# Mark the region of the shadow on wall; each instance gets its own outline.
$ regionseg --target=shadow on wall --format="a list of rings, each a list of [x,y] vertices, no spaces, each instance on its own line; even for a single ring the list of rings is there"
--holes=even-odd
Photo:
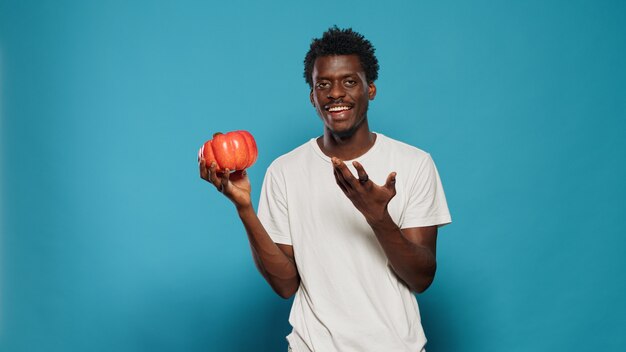
[[[256,281],[249,285],[247,290],[237,290],[231,293],[226,289],[210,290],[190,290],[183,292],[160,292],[144,298],[142,303],[135,302],[125,318],[125,323],[116,325],[106,335],[118,337],[117,343],[125,349],[144,351],[229,351],[236,352],[259,351],[287,351],[285,336],[291,332],[288,318],[292,300],[284,300],[272,292],[270,288],[260,287]],[[107,346],[116,350],[116,342]]]
[[[437,296],[437,292],[426,291],[426,293],[417,296],[423,327],[428,341],[426,347],[427,352],[462,351],[463,347],[459,342],[459,337],[462,333],[454,331],[455,326],[452,305],[451,303],[446,301],[446,297],[442,295]]]
[[[466,346],[461,343],[462,337],[464,332],[458,330],[459,326],[457,321],[454,316],[460,313],[457,310],[459,303],[451,300],[453,296],[445,292],[460,292],[454,290],[459,287],[450,287],[445,283],[440,284],[435,282],[434,287],[432,287],[424,293],[417,296],[423,328],[427,338],[426,351],[431,352],[441,352],[448,351],[453,352],[466,350]]]
[[[285,300],[281,298],[269,289],[261,293],[248,294],[249,299],[240,306],[232,310],[238,315],[230,317],[228,327],[224,330],[224,336],[219,337],[223,342],[221,350],[225,351],[242,352],[254,351],[261,352],[276,352],[287,351],[287,342],[285,337],[292,331],[288,319],[293,299]]]

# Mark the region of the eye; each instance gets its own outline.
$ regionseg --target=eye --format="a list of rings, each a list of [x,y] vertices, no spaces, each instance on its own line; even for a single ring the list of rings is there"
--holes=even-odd
[[[317,83],[316,83],[315,87],[318,89],[325,89],[329,87],[330,85],[330,83],[326,82],[319,82]]]
[[[345,86],[349,87],[353,87],[357,85],[357,81],[350,79],[348,79],[344,81]]]

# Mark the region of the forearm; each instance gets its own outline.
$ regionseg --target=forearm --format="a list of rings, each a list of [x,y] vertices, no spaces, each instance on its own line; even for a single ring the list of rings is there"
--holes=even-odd
[[[295,262],[282,251],[270,237],[251,206],[248,206],[237,209],[240,218],[246,230],[250,245],[252,254],[257,268],[276,293],[285,298],[292,296],[298,289],[300,282],[299,276]]]
[[[436,260],[435,253],[429,248],[410,241],[403,233],[402,231],[386,211],[385,216],[380,219],[368,221],[384,251],[388,258],[392,268],[401,280],[405,282],[410,289],[415,292],[420,293],[426,290],[430,285],[434,278],[436,270]]]

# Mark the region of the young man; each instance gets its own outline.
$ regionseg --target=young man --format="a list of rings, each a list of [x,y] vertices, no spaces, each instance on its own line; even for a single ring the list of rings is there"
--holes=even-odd
[[[216,174],[215,167],[200,160],[200,176],[210,182],[233,202],[246,229],[257,268],[275,291],[283,298],[295,297],[289,319],[294,331],[286,338],[294,352],[374,351],[423,351],[426,342],[415,297],[411,291],[421,293],[432,283],[436,268],[436,240],[438,226],[452,222],[441,183],[430,154],[369,130],[367,113],[369,101],[375,98],[378,63],[371,43],[358,33],[333,27],[313,41],[305,59],[305,79],[311,88],[310,101],[323,123],[323,134],[275,160],[268,168],[262,188],[257,217],[250,201],[250,184],[245,172]]]

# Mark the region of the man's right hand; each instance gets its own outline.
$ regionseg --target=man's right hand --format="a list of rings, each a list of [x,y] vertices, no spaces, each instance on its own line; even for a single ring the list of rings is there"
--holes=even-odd
[[[247,173],[245,170],[237,171],[231,174],[229,169],[225,169],[224,172],[217,172],[216,169],[217,166],[215,162],[208,166],[207,167],[206,162],[203,158],[199,160],[199,165],[200,177],[215,186],[218,191],[222,193],[234,203],[238,210],[252,205],[251,200],[251,187]]]

